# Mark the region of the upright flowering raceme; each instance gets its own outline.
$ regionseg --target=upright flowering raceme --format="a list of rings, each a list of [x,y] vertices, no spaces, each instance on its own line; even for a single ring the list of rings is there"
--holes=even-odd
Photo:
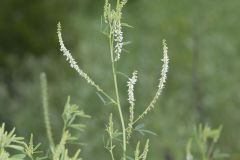
[[[60,46],[60,50],[66,58],[66,59],[69,63],[71,67],[77,71],[79,75],[85,79],[88,83],[94,86],[96,86],[96,85],[90,77],[80,69],[75,60],[72,56],[68,49],[65,47],[62,37],[61,29],[61,25],[62,24],[58,23],[57,28],[58,26],[57,31]]]
[[[135,104],[134,91],[134,87],[137,81],[137,71],[134,71],[131,78],[130,77],[128,83],[127,81],[128,91],[128,101],[130,105],[129,112],[130,113],[129,117],[129,121],[127,131],[127,142],[130,139],[132,132],[134,117],[134,108]]]
[[[137,80],[137,71],[134,71],[131,78],[130,77],[128,83],[127,81],[128,91],[128,101],[132,107],[133,106],[135,105],[134,101],[135,103],[134,92],[134,85],[136,84]]]
[[[168,49],[165,38],[163,41],[163,58],[162,60],[163,64],[161,74],[160,82],[159,83],[159,87],[158,85],[159,89],[159,96],[161,92],[164,87],[164,86],[166,82],[168,69],[169,58],[168,57]]]
[[[122,11],[123,7],[127,2],[127,0],[122,0],[116,7],[116,9],[112,9],[111,6],[111,5],[108,0],[105,0],[104,11],[104,15],[103,13],[105,23],[109,26],[110,30],[110,36],[112,36],[113,37],[114,49],[115,56],[114,61],[118,61],[120,58],[123,48],[123,36],[121,18],[122,20]]]
[[[114,21],[113,26],[114,38],[115,46],[114,50],[116,57],[115,56],[115,61],[117,61],[121,58],[120,57],[122,51],[123,45],[123,35],[122,28],[120,20],[118,21]]]
[[[140,119],[144,117],[148,112],[154,108],[154,106],[158,99],[161,94],[166,82],[168,69],[169,58],[168,57],[168,49],[165,38],[162,42],[163,48],[163,57],[161,61],[163,62],[161,73],[161,77],[159,81],[158,88],[158,89],[154,97],[150,103],[144,111],[133,123],[135,123]]]

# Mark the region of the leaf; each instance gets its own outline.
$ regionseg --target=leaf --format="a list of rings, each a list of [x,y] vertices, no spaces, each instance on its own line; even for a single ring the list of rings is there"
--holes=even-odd
[[[105,106],[108,105],[113,104],[113,102],[111,101],[106,101],[103,97],[100,92],[96,92],[97,95]]]
[[[122,72],[118,72],[120,71],[116,72],[118,74],[128,79],[130,78],[128,75]]]
[[[73,142],[78,140],[78,138],[73,136],[69,136],[67,139],[68,142]]]
[[[77,130],[81,131],[85,131],[84,130],[86,126],[82,124],[73,124],[68,127],[70,127]]]
[[[107,103],[106,101],[99,92],[96,92],[97,95],[104,105],[108,104]]]
[[[121,24],[123,27],[134,28],[134,27],[126,23],[121,23]]]
[[[149,130],[143,129],[144,130],[139,130],[140,132],[145,133],[152,134],[150,135],[159,136],[154,132]],[[144,135],[145,134],[143,134],[143,135]]]
[[[101,17],[100,30],[102,34],[103,34],[108,37],[109,35],[108,31],[107,33],[108,29],[108,25],[105,26],[103,30],[103,23],[104,25],[102,15]]]
[[[220,153],[220,151],[219,150],[215,150],[213,154],[213,159],[223,159],[231,157],[228,155],[230,154],[224,153]]]
[[[122,132],[120,132],[117,130],[116,129],[113,133],[113,138],[116,139],[118,139],[116,138],[122,135]]]
[[[143,135],[147,134],[145,133],[150,134],[155,136],[159,136],[154,132],[143,128],[146,126],[142,123],[138,125],[133,129]]]
[[[142,123],[138,125],[134,128],[134,130],[138,130],[142,128],[144,128],[145,124]]]
[[[132,43],[131,41],[125,41],[127,42],[123,42],[123,46],[124,46],[128,45]]]
[[[23,154],[15,154],[17,155],[13,155],[10,159],[11,160],[20,160],[25,158],[27,156]]]
[[[129,51],[123,48],[122,50],[127,53],[131,53]]]
[[[8,148],[11,148],[19,151],[23,151],[24,148],[22,146],[14,145],[8,145]]]

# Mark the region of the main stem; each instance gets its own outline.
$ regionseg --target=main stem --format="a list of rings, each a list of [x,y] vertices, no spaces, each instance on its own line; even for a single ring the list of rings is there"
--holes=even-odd
[[[113,52],[113,41],[112,36],[110,33],[109,39],[110,51],[111,55],[112,69],[113,76],[114,82],[115,92],[117,100],[117,105],[120,118],[122,127],[123,139],[123,160],[126,160],[126,154],[125,156],[126,150],[126,140],[125,127],[124,120],[121,108],[120,100],[119,96],[118,85],[117,76],[115,66]]]
[[[120,0],[117,0],[116,9],[120,3]]]

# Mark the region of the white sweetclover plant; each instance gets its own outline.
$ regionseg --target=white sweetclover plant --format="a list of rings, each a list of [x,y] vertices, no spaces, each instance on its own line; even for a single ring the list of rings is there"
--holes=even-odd
[[[116,63],[119,63],[125,44],[129,44],[124,39],[123,27],[128,27],[133,28],[129,25],[122,22],[122,11],[128,0],[117,0],[114,8],[108,0],[105,0],[103,16],[105,24],[103,34],[107,36],[109,44],[110,53],[115,95],[111,96],[107,93],[88,76],[79,66],[68,49],[65,46],[63,41],[61,24],[59,22],[56,28],[60,46],[60,50],[68,63],[78,74],[81,77],[86,80],[88,84],[92,86],[100,93],[99,95],[101,99],[107,98],[111,104],[117,108],[121,125],[121,129],[118,129],[113,121],[118,119],[111,113],[110,114],[108,123],[106,126],[106,130],[108,137],[105,147],[109,152],[112,160],[147,160],[150,143],[148,138],[142,150],[140,140],[136,144],[132,144],[131,137],[133,137],[134,131],[146,132],[148,130],[142,129],[143,125],[140,124],[135,126],[137,122],[144,118],[154,107],[165,86],[167,78],[169,60],[168,55],[168,48],[165,40],[162,41],[163,51],[161,74],[155,95],[153,98],[143,111],[135,117],[135,106],[136,100],[134,95],[136,82],[138,77],[138,71],[135,70],[128,79],[127,83],[128,91],[127,89],[128,96],[127,100],[129,104],[129,116],[127,117],[122,113],[122,109],[118,87],[118,72],[116,68]],[[51,127],[48,107],[47,84],[46,76],[43,72],[40,77],[42,93],[43,111],[44,118],[46,129],[47,137],[49,141],[49,151],[45,153],[38,151],[40,144],[34,145],[33,140],[33,136],[30,137],[29,143],[24,143],[24,138],[16,136],[14,129],[9,132],[5,130],[5,124],[0,125],[0,160],[24,160],[22,159],[39,160],[47,159],[56,160],[83,160],[80,157],[80,149],[70,152],[74,155],[70,157],[68,146],[72,143],[79,143],[79,138],[73,134],[72,130],[83,131],[86,126],[78,122],[82,118],[91,118],[87,115],[76,105],[70,103],[70,97],[67,99],[62,116],[63,120],[63,126],[62,135],[57,145],[53,136]],[[196,156],[200,160],[211,160],[226,157],[226,154],[221,154],[214,149],[214,145],[218,141],[222,127],[215,129],[205,126],[204,127],[200,125],[195,131],[193,136],[189,141],[186,148],[186,160],[194,160]],[[192,152],[192,143],[194,140],[197,144],[199,153],[196,152]],[[131,152],[130,144],[136,146],[134,153]],[[17,154],[11,154],[11,151],[13,151]],[[118,151],[122,152],[119,157]],[[124,122],[128,119],[128,124]]]
[[[121,135],[122,135],[121,143],[122,149],[122,155],[121,159],[125,160],[132,156],[127,156],[127,145],[133,132],[133,125],[145,116],[149,111],[153,109],[165,85],[167,77],[169,57],[168,59],[168,50],[167,45],[165,40],[163,40],[163,58],[162,60],[163,64],[161,72],[161,76],[156,94],[150,103],[143,112],[135,119],[134,116],[135,101],[134,92],[134,87],[137,81],[137,71],[134,71],[131,78],[130,77],[127,83],[128,89],[128,101],[130,105],[129,110],[129,121],[126,128],[126,125],[124,119],[126,119],[122,112],[122,109],[118,87],[118,82],[116,64],[120,60],[123,49],[123,44],[125,43],[124,34],[122,30],[123,27],[132,27],[126,23],[122,23],[122,11],[124,7],[127,3],[127,0],[117,0],[114,8],[108,0],[105,0],[104,9],[103,15],[105,24],[103,33],[107,36],[109,43],[110,55],[111,59],[112,73],[114,82],[115,98],[113,98],[105,92],[83,71],[79,67],[69,51],[65,46],[62,39],[61,26],[59,22],[58,27],[58,35],[60,46],[60,50],[66,58],[72,68],[76,70],[79,75],[86,80],[89,84],[97,89],[97,91],[101,93],[112,102],[112,104],[117,106],[118,111],[120,120],[122,128],[120,132],[118,129],[114,129],[113,122],[113,114],[110,114],[109,122],[106,130],[109,136],[109,139],[105,147],[109,150],[112,159],[115,159],[114,148],[116,147],[114,139]],[[140,143],[139,142],[136,149],[135,158],[137,160],[144,160],[147,158],[147,154],[149,145],[149,140],[147,140],[143,151],[140,155],[139,147]]]

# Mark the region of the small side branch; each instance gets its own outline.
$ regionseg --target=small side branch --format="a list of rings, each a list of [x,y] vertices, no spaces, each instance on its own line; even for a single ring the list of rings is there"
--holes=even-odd
[[[163,43],[163,58],[162,60],[163,64],[161,72],[161,77],[159,81],[158,89],[153,99],[150,103],[146,108],[143,113],[138,116],[138,118],[132,123],[134,124],[145,116],[148,112],[154,108],[154,106],[162,92],[166,82],[168,69],[169,58],[168,57],[168,49],[165,38],[162,43]]]
[[[62,37],[61,28],[61,26],[60,21],[57,26],[58,27],[57,30],[58,37],[60,46],[61,47],[60,50],[63,54],[63,56],[65,56],[67,61],[68,61],[71,67],[72,68],[76,70],[78,74],[88,82],[91,86],[95,87],[98,92],[100,92],[109,99],[112,103],[117,104],[115,100],[112,98],[101,88],[81,69],[80,68],[77,64],[77,63],[73,57],[72,56],[69,50],[65,47]]]

